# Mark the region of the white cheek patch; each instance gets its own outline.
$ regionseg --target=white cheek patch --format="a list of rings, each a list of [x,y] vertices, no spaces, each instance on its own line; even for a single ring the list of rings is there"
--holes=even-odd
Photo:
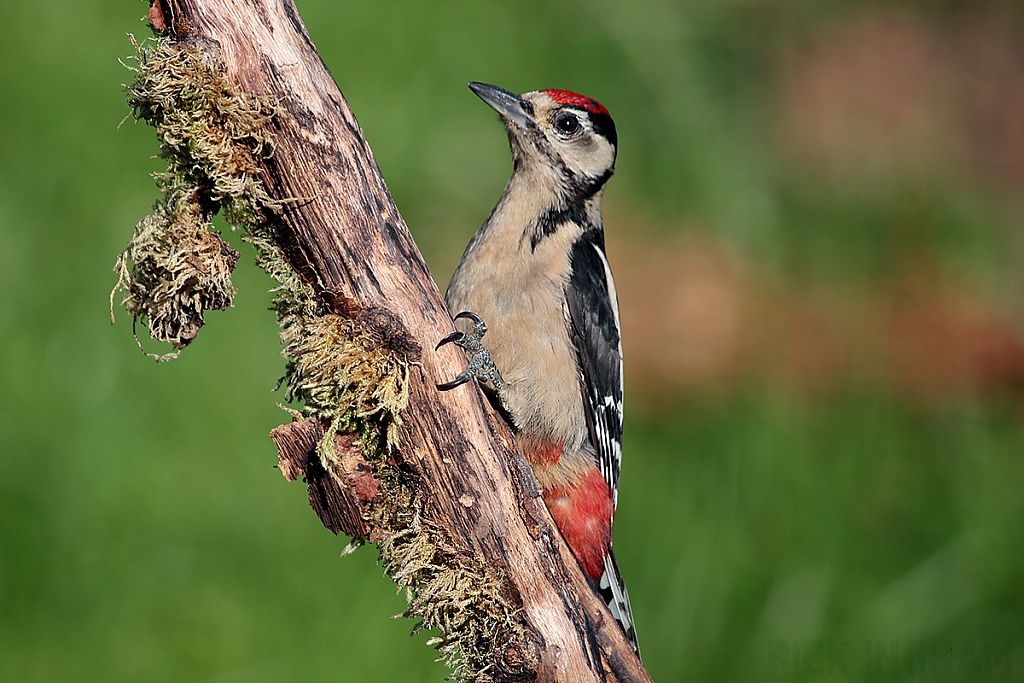
[[[568,168],[575,173],[595,177],[599,176],[613,165],[615,158],[614,150],[612,146],[607,140],[588,131],[586,138],[581,140],[559,140],[553,141],[553,145]]]

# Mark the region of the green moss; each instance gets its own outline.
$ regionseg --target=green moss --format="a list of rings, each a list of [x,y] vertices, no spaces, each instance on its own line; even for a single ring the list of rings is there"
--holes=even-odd
[[[269,126],[274,117],[284,115],[284,110],[266,98],[239,92],[227,79],[223,69],[200,46],[156,38],[138,43],[136,78],[127,90],[128,101],[136,117],[153,125],[161,141],[161,157],[167,161],[167,172],[156,175],[158,184],[165,193],[186,195],[197,189],[203,193],[205,201],[214,205],[227,198],[244,199],[262,208],[273,208],[279,205],[269,197],[260,180],[258,159],[273,153],[273,138]]]
[[[387,453],[395,444],[395,429],[401,423],[400,414],[408,404],[409,358],[386,347],[363,322],[364,316],[348,317],[332,313],[308,285],[299,278],[262,226],[251,224],[243,237],[257,250],[257,263],[277,281],[273,303],[281,329],[282,354],[290,360],[285,378],[288,390],[287,398],[301,401],[303,405],[297,416],[313,418],[332,425],[321,442],[319,451],[325,470],[334,472],[329,461],[334,461],[333,432],[361,433],[361,444],[369,461],[373,452],[380,451],[377,459],[383,464]]]

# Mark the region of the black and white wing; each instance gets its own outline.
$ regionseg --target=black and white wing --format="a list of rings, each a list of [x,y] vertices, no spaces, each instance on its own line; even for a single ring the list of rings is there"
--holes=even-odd
[[[623,389],[622,358],[617,305],[614,284],[604,251],[603,234],[597,230],[588,230],[572,247],[570,277],[567,287],[567,299],[571,321],[570,333],[576,348],[582,377],[583,394],[591,440],[596,451],[598,466],[612,493],[613,501],[617,503],[622,451]]]
[[[571,254],[571,272],[567,290],[567,299],[571,321],[571,335],[578,353],[584,401],[591,441],[596,451],[598,466],[612,493],[613,505],[617,504],[617,497],[622,454],[623,394],[622,356],[617,303],[614,283],[604,250],[603,233],[597,230],[589,230],[574,244]],[[639,650],[627,591],[620,575],[614,555],[609,547],[604,572],[597,587],[601,595],[638,654]]]

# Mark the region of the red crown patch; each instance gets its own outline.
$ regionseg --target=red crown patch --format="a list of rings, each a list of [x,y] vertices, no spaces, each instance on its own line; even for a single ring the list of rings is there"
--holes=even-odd
[[[584,108],[596,114],[611,116],[605,107],[594,99],[566,90],[547,89],[540,91],[546,94],[559,104],[579,106]]]

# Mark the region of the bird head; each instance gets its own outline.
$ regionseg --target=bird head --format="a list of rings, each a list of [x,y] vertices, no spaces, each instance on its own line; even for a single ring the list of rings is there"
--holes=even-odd
[[[614,122],[603,105],[592,99],[566,90],[540,90],[518,95],[493,85],[473,82],[468,85],[482,100],[498,112],[507,130],[517,171],[524,167],[538,166],[556,169],[582,185],[599,180],[603,183],[614,170],[617,140]]]

